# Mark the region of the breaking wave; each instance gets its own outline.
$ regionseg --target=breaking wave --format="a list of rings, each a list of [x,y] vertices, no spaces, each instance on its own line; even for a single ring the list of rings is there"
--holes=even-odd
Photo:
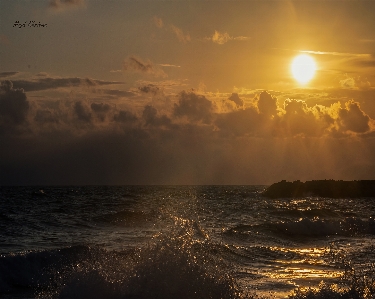
[[[147,246],[137,249],[118,251],[109,251],[97,246],[92,247],[84,245],[52,250],[11,255],[1,256],[0,261],[0,293],[11,294],[19,288],[29,288],[30,293],[35,292],[37,298],[67,298],[71,299],[96,298],[135,298],[139,299],[164,298],[203,298],[247,298],[237,285],[231,269],[223,257],[228,252],[224,246],[210,242],[209,238],[196,229],[200,226],[192,221],[184,220],[176,231],[169,235],[160,235],[154,238],[153,242]]]

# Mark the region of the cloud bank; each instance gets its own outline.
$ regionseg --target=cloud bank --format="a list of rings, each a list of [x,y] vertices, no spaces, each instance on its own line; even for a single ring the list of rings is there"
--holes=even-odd
[[[41,78],[29,80],[12,80],[12,83],[15,88],[21,88],[27,92],[30,91],[39,91],[44,90],[61,88],[68,87],[70,88],[75,87],[91,87],[107,85],[116,84],[120,84],[123,82],[109,81],[95,80],[88,78],[52,78],[46,77],[48,78],[42,78],[46,75],[41,74],[36,75]]]
[[[6,145],[0,148],[0,180],[2,185],[11,184],[268,184],[281,179],[319,179],[323,178],[346,179],[374,179],[375,122],[354,99],[343,104],[337,102],[328,106],[318,105],[309,106],[304,100],[288,99],[282,101],[275,96],[265,91],[256,94],[253,98],[244,100],[240,94],[231,94],[225,101],[233,104],[232,109],[222,110],[219,102],[192,91],[182,91],[175,95],[165,95],[160,86],[149,84],[141,85],[138,90],[139,95],[151,96],[154,100],[141,106],[125,108],[103,100],[78,99],[49,102],[29,100],[24,90],[15,88],[10,80],[1,83],[0,98],[0,143]],[[163,109],[158,106],[156,101],[163,101]]]

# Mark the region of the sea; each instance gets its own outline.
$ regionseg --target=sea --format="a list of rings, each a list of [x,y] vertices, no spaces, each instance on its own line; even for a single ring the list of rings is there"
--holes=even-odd
[[[0,188],[0,298],[10,298],[129,299],[260,298],[292,298],[298,290],[320,288],[324,285],[347,287],[374,274],[375,246],[375,198],[326,198],[310,196],[305,197],[269,199],[261,195],[267,186],[51,186],[4,187]]]

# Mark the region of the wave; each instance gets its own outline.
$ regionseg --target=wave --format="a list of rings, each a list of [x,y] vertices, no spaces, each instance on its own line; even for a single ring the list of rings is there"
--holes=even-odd
[[[131,249],[124,251],[108,251],[101,247],[84,245],[44,251],[15,254],[0,257],[0,294],[11,294],[27,290],[35,292],[38,299],[51,298],[68,299],[131,298],[143,299],[162,298],[179,298],[183,299],[208,298],[242,298],[242,293],[236,283],[231,267],[225,262],[223,257],[227,252],[225,246],[213,243],[209,240],[208,236],[202,235],[200,225],[192,221],[185,221],[182,226],[171,232],[154,238],[153,243],[139,249]],[[197,234],[200,238],[196,239]]]
[[[240,224],[228,229],[224,233],[225,235],[238,238],[256,235],[259,239],[258,231],[268,235],[271,233],[279,235],[280,234],[292,236],[319,237],[323,237],[332,235],[345,236],[371,235],[375,234],[375,219],[371,216],[367,221],[357,217],[348,217],[341,219],[320,219],[317,217],[313,219],[304,217],[296,221],[284,221],[275,223],[255,224],[257,225]]]
[[[363,220],[359,218],[355,217],[349,217],[341,220],[337,219],[330,220],[302,218],[297,221],[283,222],[273,225],[272,229],[277,232],[289,235],[308,236],[314,236],[319,237],[333,235],[350,236],[370,234],[375,234],[375,219],[371,217],[367,220]]]
[[[75,246],[73,247],[50,250],[45,251],[25,252],[17,254],[4,255],[0,256],[0,293],[11,293],[20,288],[33,288],[39,285],[43,285],[51,279],[51,273],[47,270],[51,268],[58,269],[67,264],[72,264],[87,257],[91,247],[83,246]]]

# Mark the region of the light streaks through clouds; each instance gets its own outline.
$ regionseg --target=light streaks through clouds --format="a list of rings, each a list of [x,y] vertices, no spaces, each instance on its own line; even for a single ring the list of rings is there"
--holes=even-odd
[[[191,91],[182,91],[175,96],[167,95],[155,84],[139,86],[139,95],[152,96],[166,104],[162,110],[150,103],[136,109],[125,109],[113,104],[91,100],[72,100],[52,106],[47,103],[28,100],[25,92],[21,89],[16,89],[10,81],[4,81],[1,86],[0,107],[0,139],[10,147],[1,149],[0,166],[9,170],[8,174],[2,173],[2,181],[11,184],[16,182],[33,183],[28,175],[31,171],[37,180],[49,183],[75,183],[102,182],[115,184],[122,183],[189,183],[194,184],[211,183],[246,183],[248,179],[255,183],[271,182],[280,178],[315,178],[323,175],[338,178],[349,175],[349,169],[358,169],[352,175],[365,175],[370,170],[367,166],[359,170],[358,166],[364,158],[370,158],[366,148],[375,149],[375,131],[374,120],[365,113],[358,102],[348,100],[344,106],[337,102],[329,106],[319,105],[310,106],[303,100],[288,99],[283,101],[267,92],[260,92],[255,97],[246,100],[239,94],[228,95],[226,101],[236,104],[229,110],[221,110],[219,101]],[[341,150],[352,147],[353,143],[367,145],[358,148],[358,160],[346,161],[346,154]],[[333,164],[333,168],[317,168],[302,159],[306,154],[321,162]],[[20,152],[28,143],[31,150],[19,160]],[[328,149],[336,149],[336,156],[327,160]],[[84,175],[93,166],[101,171]],[[302,164],[290,172],[289,165]],[[254,167],[262,173],[250,172]],[[291,150],[295,152],[295,157],[289,156]],[[66,165],[75,165],[70,170]],[[78,173],[85,179],[79,180]],[[370,159],[368,166],[375,162]],[[221,174],[224,168],[226,175]],[[30,137],[34,141],[29,144]],[[62,176],[69,179],[62,180]]]

